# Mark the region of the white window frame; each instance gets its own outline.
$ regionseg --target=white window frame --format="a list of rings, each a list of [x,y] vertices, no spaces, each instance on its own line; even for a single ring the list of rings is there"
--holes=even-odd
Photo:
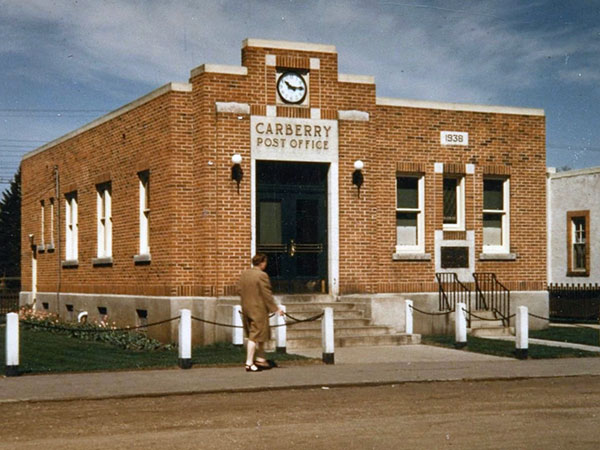
[[[583,210],[581,211],[567,211],[567,231],[568,235],[567,264],[567,276],[572,277],[588,277],[590,273],[590,214],[589,210]],[[584,246],[584,254],[585,258],[583,267],[576,268],[576,252],[575,250],[578,245]],[[578,229],[577,224],[580,220],[582,223],[582,227]]]
[[[150,189],[149,180],[149,171],[145,171],[138,174],[139,182],[139,255],[150,255],[149,236],[150,229],[149,228],[150,202],[149,194],[150,196],[149,187]]]
[[[578,217],[571,217],[572,226],[571,224],[572,235],[571,242],[572,242],[571,265],[573,272],[584,272],[587,270],[587,266],[584,261],[584,267],[576,267],[576,253],[575,248],[579,245],[584,247],[584,253],[586,248],[586,236],[587,234],[585,217],[578,216]],[[581,224],[581,228],[577,227],[580,222]]]
[[[78,257],[78,213],[77,196],[76,192],[65,194],[65,223],[66,227],[65,250],[65,257],[67,261],[77,261]]]
[[[457,220],[455,224],[443,224],[443,230],[448,231],[465,231],[465,175],[453,175],[447,174],[449,175],[444,175],[444,178],[453,178],[458,180],[456,187],[456,204],[457,212],[456,210]],[[442,202],[443,200],[443,194],[442,196]]]
[[[40,204],[41,208],[40,219],[40,228],[41,226],[40,235],[40,242],[39,244],[43,250],[45,247],[45,201],[41,199]]]
[[[503,181],[503,209],[499,210],[482,210],[482,227],[483,225],[483,214],[502,214],[501,225],[502,228],[501,233],[502,245],[486,245],[484,241],[482,250],[484,254],[508,254],[510,251],[510,178],[506,177],[500,177],[486,176],[483,180],[498,180]],[[485,195],[484,189],[482,189],[482,194]],[[483,195],[482,197],[482,204],[483,202]]]
[[[110,183],[104,183],[97,186],[97,258],[108,258],[112,257],[112,216],[111,212],[112,208],[111,201],[111,187]]]
[[[424,230],[425,218],[424,202],[425,194],[424,196],[425,179],[424,174],[416,173],[397,173],[396,176],[395,193],[395,199],[396,213],[400,212],[417,213],[417,245],[401,245],[396,242],[395,253],[399,254],[416,253],[424,253],[425,247]],[[417,185],[418,193],[418,208],[398,208],[397,187],[397,182],[398,178],[416,178],[418,181]]]
[[[54,210],[54,202],[55,202],[54,198],[50,198],[50,219],[49,223],[50,233],[50,248],[54,249],[54,215],[55,217]]]

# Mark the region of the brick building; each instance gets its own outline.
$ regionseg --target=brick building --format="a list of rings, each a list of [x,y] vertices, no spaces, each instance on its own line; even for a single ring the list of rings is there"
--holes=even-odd
[[[182,305],[192,308],[193,314],[213,319],[227,317],[227,307],[235,301],[237,278],[255,252],[264,251],[270,256],[269,270],[275,290],[282,295],[308,293],[315,299],[341,300],[355,298],[370,305],[373,322],[400,328],[403,318],[399,306],[405,297],[430,310],[438,310],[438,273],[451,272],[472,289],[474,272],[492,272],[511,292],[511,310],[525,303],[540,314],[547,313],[546,274],[546,229],[545,116],[540,109],[442,103],[376,97],[375,81],[369,76],[339,74],[335,46],[251,39],[243,42],[241,67],[206,64],[192,70],[189,83],[171,83],[24,156],[21,167],[23,192],[22,300],[70,318],[82,310],[129,324],[152,322],[176,315]],[[220,337],[219,331],[204,324],[196,338],[207,343]],[[159,338],[171,339],[172,326],[166,325],[156,332]],[[428,321],[415,322],[416,331],[430,331],[433,327]]]

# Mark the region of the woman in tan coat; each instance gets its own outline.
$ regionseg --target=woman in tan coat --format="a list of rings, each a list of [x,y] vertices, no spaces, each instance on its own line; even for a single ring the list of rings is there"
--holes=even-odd
[[[247,345],[247,356],[245,365],[246,371],[255,372],[272,367],[265,358],[264,349],[264,343],[270,338],[269,317],[270,313],[284,314],[283,310],[278,307],[273,298],[270,280],[268,275],[265,271],[267,264],[267,259],[266,255],[259,253],[252,258],[252,267],[241,274],[239,284],[244,328],[248,338]]]

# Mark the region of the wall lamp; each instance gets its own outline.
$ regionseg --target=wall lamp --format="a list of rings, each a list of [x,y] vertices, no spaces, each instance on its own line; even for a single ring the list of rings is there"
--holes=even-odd
[[[364,163],[360,160],[356,160],[354,163],[354,169],[355,169],[352,175],[352,183],[357,186],[358,190],[358,196],[360,199],[360,190],[362,185],[364,181],[364,176],[363,178],[362,170],[364,166]]]
[[[237,183],[237,191],[239,195],[240,184],[242,180],[243,176],[243,171],[241,166],[242,158],[241,154],[234,154],[231,159],[233,164],[231,171],[231,179]]]

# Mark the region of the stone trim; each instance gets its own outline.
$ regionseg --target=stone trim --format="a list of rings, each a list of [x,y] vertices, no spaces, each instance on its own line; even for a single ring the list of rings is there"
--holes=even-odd
[[[352,83],[363,84],[375,84],[375,80],[373,76],[367,75],[342,74],[341,72],[338,76],[338,82]]]
[[[204,64],[191,70],[190,74],[190,78],[193,78],[204,73],[212,73],[234,75],[240,75],[244,76],[248,74],[248,69],[244,66],[225,65],[215,64]]]
[[[517,259],[517,253],[482,253],[478,256],[480,261],[513,261]]]
[[[149,254],[140,254],[138,255],[134,255],[133,260],[135,264],[146,263],[150,263],[151,261],[151,255]]]
[[[34,150],[25,154],[22,158],[22,161],[66,141],[126,113],[165,94],[172,92],[192,92],[192,85],[187,83],[174,83],[172,82],[165,85],[136,100],[93,121]]]
[[[379,106],[389,106],[447,110],[458,111],[467,111],[485,113],[509,114],[522,115],[545,116],[545,111],[542,109],[504,106],[472,104],[452,103],[404,99],[400,99],[384,97],[376,97],[376,104]]]
[[[103,266],[112,265],[113,263],[113,258],[111,257],[101,257],[99,258],[92,258],[92,265],[95,266]]]
[[[392,258],[393,261],[431,261],[431,253],[393,253]]]
[[[79,264],[78,261],[79,260],[65,260],[61,262],[61,266],[64,268],[77,268]]]
[[[243,41],[242,48],[251,47],[256,47],[276,49],[294,50],[325,53],[337,53],[336,47],[332,45],[298,42],[279,40],[271,40],[248,38]]]
[[[354,110],[338,110],[338,116],[339,120],[365,121],[369,121],[369,113],[364,111]]]
[[[251,110],[250,105],[245,103],[229,102],[215,102],[217,113],[229,113],[242,114],[249,115]]]

